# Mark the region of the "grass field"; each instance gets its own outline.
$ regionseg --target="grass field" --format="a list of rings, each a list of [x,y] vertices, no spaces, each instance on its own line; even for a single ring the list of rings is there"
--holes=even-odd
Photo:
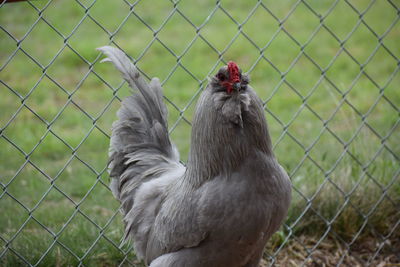
[[[40,0],[29,3],[0,4],[0,210],[0,266],[23,266],[24,261],[42,266],[76,266],[80,260],[86,266],[112,266],[134,257],[128,246],[118,249],[123,227],[117,210],[119,205],[109,190],[106,166],[110,128],[122,98],[130,93],[128,88],[112,65],[98,63],[101,56],[94,48],[114,42],[135,60],[139,68],[149,77],[158,76],[163,83],[169,114],[170,136],[180,149],[182,160],[186,161],[190,142],[190,123],[198,94],[207,83],[207,78],[228,60],[235,60],[245,72],[250,72],[253,87],[265,102],[266,114],[277,158],[290,174],[294,186],[293,201],[286,226],[274,239],[270,252],[301,234],[312,235],[315,239],[330,237],[342,244],[356,242],[372,235],[379,242],[399,236],[400,204],[399,160],[400,156],[399,128],[400,84],[399,64],[400,52],[399,1],[317,1],[263,1],[221,1],[217,9],[214,1],[181,1],[175,7],[173,1],[139,1],[131,8],[123,1],[47,1]],[[361,24],[358,12],[366,10]]]

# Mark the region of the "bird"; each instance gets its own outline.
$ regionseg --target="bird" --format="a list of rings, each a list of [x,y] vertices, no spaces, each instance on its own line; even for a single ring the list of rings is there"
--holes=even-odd
[[[181,163],[178,149],[169,138],[167,109],[163,99],[162,87],[158,78],[152,78],[148,83],[124,52],[111,46],[97,48],[106,56],[102,61],[111,61],[134,92],[123,100],[117,114],[118,119],[113,123],[110,141],[109,158],[110,187],[113,194],[120,202],[125,227],[123,240],[132,243],[137,257],[150,267],[186,266],[191,267],[225,267],[258,266],[262,258],[265,245],[272,235],[279,229],[287,214],[291,199],[291,182],[287,174],[274,155],[264,111],[263,103],[250,85],[249,75],[243,72],[236,63],[231,61],[219,69],[216,75],[209,78],[209,83],[199,96],[192,122],[190,150],[186,164]]]

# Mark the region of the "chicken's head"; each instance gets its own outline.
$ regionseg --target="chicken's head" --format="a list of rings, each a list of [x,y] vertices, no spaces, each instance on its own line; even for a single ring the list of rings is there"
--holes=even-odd
[[[229,125],[243,127],[242,115],[243,111],[248,111],[248,108],[251,101],[251,97],[248,93],[249,76],[243,73],[236,63],[232,61],[229,61],[226,66],[221,67],[215,76],[211,78],[211,82],[210,82],[214,106]]]
[[[236,63],[231,61],[225,66],[221,67],[218,72],[212,80],[213,85],[217,91],[225,91],[228,93],[238,92],[242,90],[245,90],[249,82],[249,78],[247,74],[242,74],[242,72]]]

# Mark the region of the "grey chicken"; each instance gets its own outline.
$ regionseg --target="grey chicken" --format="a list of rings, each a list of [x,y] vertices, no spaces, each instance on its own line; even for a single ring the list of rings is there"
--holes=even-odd
[[[180,163],[177,148],[169,139],[167,123],[167,110],[163,100],[162,90],[159,80],[155,77],[148,84],[123,52],[115,48],[107,46],[98,49],[108,57],[102,61],[111,61],[131,87],[139,90],[124,100],[118,114],[118,119],[113,125],[110,146],[110,160],[109,165],[112,192],[121,203],[125,226],[125,239],[132,240],[137,257],[152,267],[182,266],[195,267],[205,266],[212,267],[258,266],[266,243],[273,233],[277,231],[286,216],[291,198],[291,183],[286,173],[274,157],[262,103],[249,84],[249,77],[241,72],[236,63],[230,62],[219,70],[199,98],[192,125],[191,149],[186,167]]]

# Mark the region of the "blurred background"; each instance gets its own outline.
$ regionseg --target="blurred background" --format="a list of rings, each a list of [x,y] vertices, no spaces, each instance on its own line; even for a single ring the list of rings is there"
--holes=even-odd
[[[44,0],[10,3],[0,0],[0,266],[33,266],[143,266],[135,258],[130,245],[120,246],[123,229],[118,203],[113,197],[108,187],[109,179],[106,168],[111,127],[121,100],[131,92],[113,66],[108,63],[99,64],[102,55],[95,48],[110,44],[124,50],[147,78],[157,76],[162,82],[169,115],[170,136],[180,150],[182,160],[186,161],[190,144],[191,121],[197,98],[207,84],[207,79],[229,60],[235,60],[251,77],[251,84],[265,103],[265,112],[277,157],[289,174],[293,183],[293,201],[286,223],[266,247],[264,265],[289,266],[387,266],[400,263],[400,130],[400,73],[400,2],[396,0],[347,0],[215,1],[75,0]]]

